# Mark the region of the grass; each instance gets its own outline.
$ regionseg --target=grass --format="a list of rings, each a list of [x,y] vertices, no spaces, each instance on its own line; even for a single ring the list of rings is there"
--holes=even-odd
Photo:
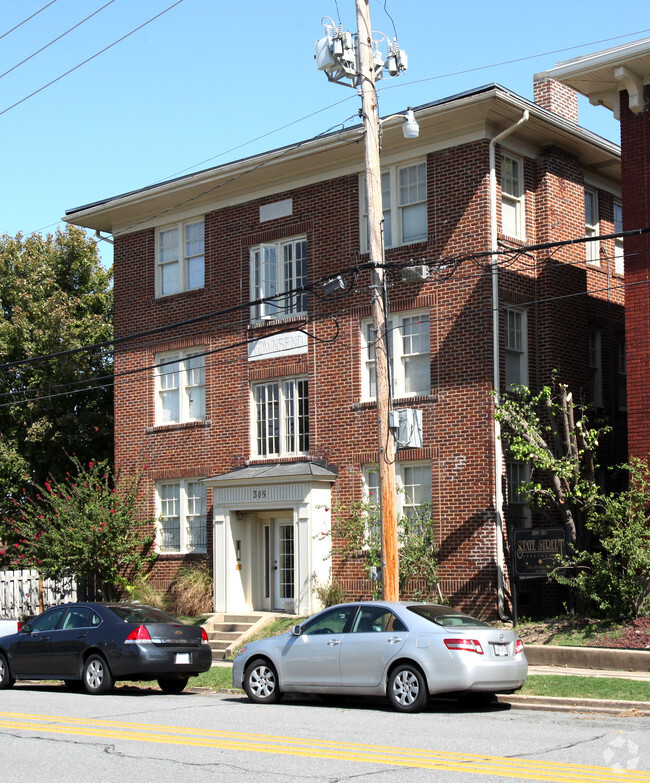
[[[604,677],[587,677],[567,675],[533,675],[528,677],[524,686],[518,693],[522,695],[528,695],[605,700],[633,701],[650,702],[650,682]]]

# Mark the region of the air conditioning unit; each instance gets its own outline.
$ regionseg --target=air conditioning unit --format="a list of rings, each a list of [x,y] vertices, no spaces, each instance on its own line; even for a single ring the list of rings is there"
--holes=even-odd
[[[395,435],[397,449],[416,448],[423,448],[422,423],[422,411],[417,409],[397,409],[390,412],[390,419],[389,423]]]

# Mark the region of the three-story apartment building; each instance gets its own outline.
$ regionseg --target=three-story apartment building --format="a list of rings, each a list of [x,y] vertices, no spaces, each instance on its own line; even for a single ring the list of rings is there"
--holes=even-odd
[[[206,559],[215,571],[215,611],[276,610],[305,614],[318,607],[313,586],[335,580],[351,598],[371,594],[363,556],[343,559],[331,517],[376,489],[377,440],[372,299],[367,250],[362,137],[355,127],[68,211],[67,221],[113,235],[115,246],[115,461],[130,471],[147,464],[144,512],[157,518],[155,581],[164,587],[185,560]],[[527,247],[613,232],[620,210],[619,147],[578,126],[575,93],[554,82],[536,84],[536,104],[493,84],[416,108],[420,138],[404,140],[396,119],[383,123],[382,186],[392,396],[394,407],[421,411],[421,439],[397,449],[398,511],[409,514],[430,503],[439,548],[441,589],[446,601],[487,615],[508,604],[507,536],[514,527],[550,523],[532,516],[515,490],[529,468],[503,457],[494,422],[494,389],[548,384],[554,369],[579,399],[603,409],[616,428],[608,449],[625,457],[623,282],[613,240],[569,244],[533,251]],[[394,271],[408,265],[425,266],[431,273],[409,281]],[[340,277],[342,283],[323,288],[323,282]]]

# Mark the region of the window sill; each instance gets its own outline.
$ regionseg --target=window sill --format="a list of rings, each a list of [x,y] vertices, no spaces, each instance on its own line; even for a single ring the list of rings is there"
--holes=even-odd
[[[414,404],[426,404],[438,402],[438,394],[430,394],[428,395],[420,395],[409,397],[401,397],[393,400],[393,407],[407,407]],[[366,400],[355,403],[351,406],[351,411],[358,411],[372,409],[376,408],[376,400]]]
[[[174,297],[185,296],[196,296],[200,295],[206,291],[206,287],[204,286],[199,288],[183,290],[168,294],[155,294],[153,298],[153,302],[156,303],[168,301]]]
[[[307,317],[307,313],[302,314],[296,314],[275,318],[258,319],[249,321],[248,326],[248,330],[257,330],[274,327],[279,324],[292,324],[290,323],[302,324]]]
[[[171,432],[180,430],[197,429],[206,429],[211,427],[211,420],[206,420],[183,422],[160,425],[156,425],[146,428],[146,433],[151,434],[165,432]]]

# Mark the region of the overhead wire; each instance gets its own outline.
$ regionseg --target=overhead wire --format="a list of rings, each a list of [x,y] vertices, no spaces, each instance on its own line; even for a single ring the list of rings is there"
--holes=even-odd
[[[38,15],[56,2],[58,0],[51,0],[47,4],[16,25],[14,27],[2,34],[0,34],[0,39],[5,37]]]

